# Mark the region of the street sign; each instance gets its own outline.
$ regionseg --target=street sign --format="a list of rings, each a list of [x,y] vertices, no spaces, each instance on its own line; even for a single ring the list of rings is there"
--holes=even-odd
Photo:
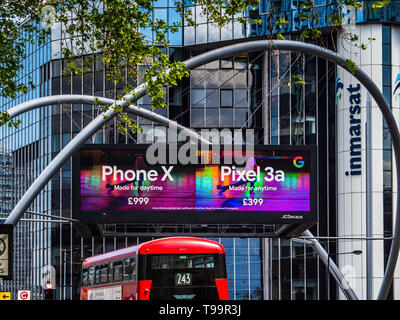
[[[12,267],[13,245],[13,225],[0,224],[0,278],[7,280],[12,280]]]
[[[20,300],[31,300],[31,291],[29,290],[19,290],[17,295],[17,299]]]
[[[0,292],[0,300],[11,300],[11,292]]]
[[[41,284],[43,289],[55,289],[56,287],[56,271],[54,267],[50,265],[46,265],[41,268]],[[48,287],[49,283],[51,286],[51,288]]]

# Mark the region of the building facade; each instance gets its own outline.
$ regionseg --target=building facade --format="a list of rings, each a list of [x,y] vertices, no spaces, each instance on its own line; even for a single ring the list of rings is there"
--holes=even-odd
[[[366,240],[345,240],[344,237],[366,237],[365,130],[367,95],[363,87],[356,91],[357,82],[337,66],[320,58],[292,52],[274,51],[251,53],[213,62],[190,71],[190,78],[183,79],[177,87],[167,89],[167,109],[155,109],[158,113],[195,130],[207,128],[255,129],[257,144],[288,145],[318,145],[318,206],[319,222],[311,230],[343,271],[350,270],[347,275],[359,298],[367,298],[366,255]],[[367,43],[367,50],[356,49],[347,43],[344,34],[330,34],[328,14],[339,5],[334,1],[314,1],[321,18],[317,25],[299,18],[302,1],[261,1],[259,8],[242,13],[245,18],[260,17],[262,24],[240,23],[235,16],[225,28],[219,28],[202,16],[200,8],[192,4],[191,8],[197,27],[188,26],[176,12],[172,0],[160,0],[154,3],[153,18],[183,23],[178,32],[169,34],[170,46],[168,50],[171,59],[183,60],[221,46],[253,39],[265,39],[278,32],[296,40],[302,30],[318,27],[324,32],[326,46],[352,59],[371,76],[384,92],[394,111],[399,107],[396,95],[400,61],[396,50],[399,40],[396,22],[400,1],[392,1],[389,7],[373,12],[367,2],[362,9],[349,13],[346,7],[341,9],[344,27],[359,35],[359,45]],[[102,235],[82,237],[71,222],[48,222],[50,218],[34,213],[49,214],[63,218],[72,218],[72,162],[68,161],[41,192],[15,230],[14,281],[4,281],[5,288],[16,294],[17,290],[31,289],[36,300],[44,297],[41,286],[42,268],[51,265],[56,269],[57,299],[79,299],[81,261],[89,256],[125,247],[162,235],[149,226],[104,225]],[[343,298],[338,287],[308,243],[294,239],[273,239],[260,237],[259,231],[249,238],[232,237],[226,232],[207,237],[222,243],[226,250],[229,292],[230,299],[314,300]],[[85,104],[65,104],[40,108],[20,116],[22,123],[18,129],[0,128],[0,146],[12,157],[13,169],[12,204],[16,203],[38,175],[66,144],[100,112],[99,107]],[[60,51],[65,35],[61,23],[52,25],[50,37],[41,47],[27,43],[27,56],[19,79],[33,78],[36,88],[13,100],[0,98],[0,112],[25,101],[44,96],[62,94],[83,94],[115,98],[123,89],[106,79],[100,55],[95,60],[90,71],[80,75],[69,74]],[[394,201],[397,188],[393,183],[392,152],[387,128],[372,101],[373,153],[373,237],[391,237]],[[149,132],[165,129],[148,120],[132,116],[143,129],[143,133],[122,135],[118,132],[115,120],[95,134],[87,143],[96,144],[131,144],[152,142],[153,137]],[[373,297],[378,292],[391,241],[373,240]],[[350,131],[350,100],[361,108],[351,119],[360,119],[360,128]],[[283,17],[289,22],[277,30],[272,18]],[[151,109],[148,96],[138,101],[140,108]],[[396,287],[400,273],[396,277],[390,297],[399,298]],[[301,76],[306,85],[291,83],[294,76]],[[11,205],[3,205],[1,215],[6,216],[12,209]],[[10,185],[1,183],[0,192],[5,195]],[[185,231],[185,226],[171,226],[175,232]],[[359,257],[351,254],[355,248],[364,251]],[[149,39],[153,36],[149,30],[141,30]],[[233,226],[219,226],[226,231]],[[361,94],[350,99],[350,94]],[[239,226],[243,230],[250,226]],[[195,230],[202,227],[190,226]]]

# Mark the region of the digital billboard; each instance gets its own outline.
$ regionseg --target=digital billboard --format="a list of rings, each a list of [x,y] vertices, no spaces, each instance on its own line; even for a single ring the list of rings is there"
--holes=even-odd
[[[200,151],[198,164],[169,163],[150,165],[146,158],[146,145],[94,145],[83,148],[74,158],[73,166],[74,176],[74,215],[77,219],[90,222],[159,223],[258,223],[299,223],[316,221],[316,202],[315,149],[311,147],[256,146],[251,155],[240,154],[238,158],[234,151],[218,150],[219,164],[211,161],[205,163],[200,159],[211,158],[212,152],[215,160],[215,151]],[[227,155],[232,157],[231,163],[226,164]]]

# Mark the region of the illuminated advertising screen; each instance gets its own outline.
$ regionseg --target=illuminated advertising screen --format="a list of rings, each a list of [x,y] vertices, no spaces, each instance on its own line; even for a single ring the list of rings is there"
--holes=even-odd
[[[200,151],[197,164],[173,164],[169,163],[149,165],[146,155],[146,146],[109,145],[100,147],[97,145],[84,147],[74,159],[74,199],[79,199],[73,204],[77,219],[94,222],[181,223],[291,223],[314,222],[316,218],[315,209],[315,150],[310,147],[287,147],[257,146],[252,154],[244,156],[244,152],[220,150]],[[210,161],[212,155],[216,160],[216,152],[221,161]],[[227,164],[227,158],[232,160]]]

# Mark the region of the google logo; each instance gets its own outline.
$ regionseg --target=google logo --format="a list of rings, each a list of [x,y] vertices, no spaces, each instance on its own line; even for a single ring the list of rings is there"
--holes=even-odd
[[[293,165],[297,168],[301,168],[303,167],[305,163],[303,159],[303,157],[299,156],[298,156],[294,158],[293,161]]]

